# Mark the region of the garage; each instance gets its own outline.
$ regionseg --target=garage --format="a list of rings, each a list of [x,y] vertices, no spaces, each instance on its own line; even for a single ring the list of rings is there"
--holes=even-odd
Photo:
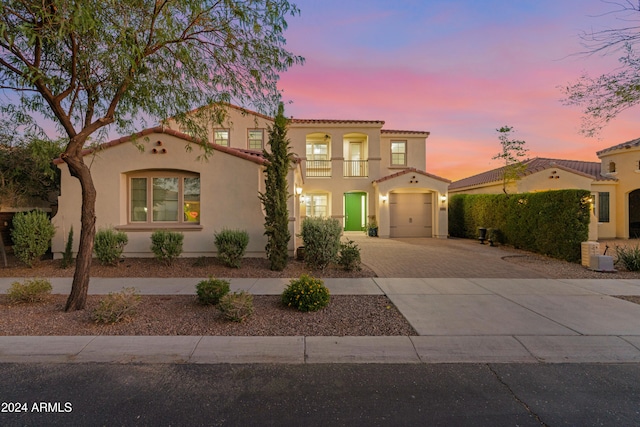
[[[395,193],[391,192],[389,196],[390,236],[398,238],[405,237],[432,237],[433,233],[433,220],[432,216],[433,208],[433,193]]]

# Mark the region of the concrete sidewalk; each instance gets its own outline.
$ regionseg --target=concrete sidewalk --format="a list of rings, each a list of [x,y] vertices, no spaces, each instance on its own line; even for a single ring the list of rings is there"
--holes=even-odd
[[[359,337],[321,337],[123,336],[22,337],[0,336],[0,362],[27,362],[190,363],[508,363],[640,363],[640,306],[610,295],[640,295],[640,280],[562,280],[513,278],[509,279],[439,278],[366,278],[362,279],[323,279],[333,295],[356,294],[387,295],[415,329],[419,336]],[[91,278],[90,293],[104,294],[133,286],[143,295],[162,294],[194,294],[197,278],[166,279],[162,278]],[[272,295],[281,293],[290,279],[230,279],[232,290],[246,290],[254,294]],[[54,293],[69,293],[71,278],[52,278]],[[13,281],[24,279],[0,278],[0,293],[4,293]]]

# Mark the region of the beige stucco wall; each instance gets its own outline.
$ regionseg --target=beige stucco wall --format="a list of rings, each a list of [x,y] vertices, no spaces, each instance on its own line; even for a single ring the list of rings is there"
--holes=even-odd
[[[265,148],[268,147],[268,128],[273,125],[273,121],[260,115],[256,115],[248,113],[244,113],[239,109],[230,106],[226,111],[226,115],[222,124],[210,124],[208,127],[208,135],[209,141],[214,141],[214,129],[228,129],[230,134],[229,137],[229,146],[235,148],[248,149],[248,130],[259,129],[263,130],[263,143]],[[181,131],[174,119],[168,119],[166,123],[169,128],[174,130]]]
[[[602,162],[602,171],[604,175],[616,179],[617,183],[612,189],[610,193],[611,203],[611,217],[615,224],[615,236],[610,237],[625,238],[629,238],[629,193],[640,188],[640,172],[638,162],[640,162],[640,147],[631,147],[629,148],[623,148],[600,155]],[[608,173],[609,164],[613,161],[616,165],[616,173]]]
[[[574,173],[558,168],[549,168],[538,172],[530,174],[515,182],[517,183],[518,193],[562,190],[567,189],[579,189],[590,190],[593,179],[592,177]]]
[[[402,170],[404,168],[391,165],[391,141],[407,141],[407,163],[406,167],[412,167],[426,172],[426,139],[425,135],[417,136],[411,133],[397,133],[393,134],[385,133],[381,135],[381,142],[380,151],[382,160],[381,163],[381,176],[389,175]]]
[[[292,123],[288,130],[288,136],[291,142],[292,152],[301,158],[301,173],[304,178],[303,191],[302,197],[312,193],[329,193],[329,209],[332,217],[338,219],[344,227],[344,193],[351,192],[367,192],[367,212],[370,217],[375,209],[372,181],[380,175],[380,124],[370,124],[358,125],[337,123],[327,124],[310,124]],[[307,135],[320,134],[326,135],[330,138],[331,177],[312,177],[306,176],[306,147]],[[368,159],[368,177],[344,177],[343,161],[348,157],[348,143],[351,141],[363,142],[364,159]],[[301,201],[301,197],[297,197],[296,201],[301,215],[300,222],[307,215],[304,205]]]
[[[140,152],[132,143],[122,143],[99,152],[94,156],[87,156],[84,161],[91,165],[91,171],[97,191],[96,211],[98,228],[112,226],[127,231],[129,242],[125,249],[125,256],[152,256],[150,249],[151,229],[142,230],[140,226],[127,226],[128,206],[127,173],[140,170],[157,169],[170,169],[199,173],[201,182],[201,211],[199,227],[184,227],[183,231],[185,236],[183,256],[194,256],[211,255],[215,254],[214,233],[225,227],[246,230],[251,236],[246,256],[263,256],[266,243],[263,226],[264,218],[258,194],[263,188],[262,165],[216,150],[207,161],[199,161],[195,158],[203,153],[198,145],[190,152],[185,150],[186,141],[166,134],[151,134],[148,138],[151,145],[160,140],[167,154],[153,154],[150,149]],[[52,242],[52,249],[56,258],[61,256],[69,227],[73,225],[75,236],[75,252],[79,242],[81,194],[78,181],[70,176],[66,164],[61,164],[62,176],[61,181],[62,193],[59,199],[59,211],[52,220],[58,231]]]

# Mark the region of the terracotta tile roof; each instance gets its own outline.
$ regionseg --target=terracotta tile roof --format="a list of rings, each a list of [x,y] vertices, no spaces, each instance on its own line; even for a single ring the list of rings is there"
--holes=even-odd
[[[629,141],[601,150],[596,153],[599,156],[606,153],[620,149],[625,148],[640,147],[640,138],[637,139]]]
[[[426,136],[430,135],[430,132],[426,131],[422,131],[404,130],[397,130],[381,129],[381,133],[384,134],[409,134],[422,135],[426,135]]]
[[[299,119],[293,118],[289,120],[291,123],[304,124],[356,124],[365,125],[370,124],[383,126],[385,122],[376,120],[352,120],[330,119]]]
[[[85,149],[82,151],[82,155],[85,156],[97,151],[100,151],[114,146],[133,141],[133,140],[145,137],[151,134],[158,133],[174,136],[192,143],[202,145],[202,142],[186,134],[162,126],[158,126],[153,128],[149,128],[135,134],[123,137],[101,144],[95,148]],[[227,147],[212,143],[207,143],[212,149],[223,152],[262,165],[267,163],[261,152],[252,150],[245,150]],[[58,158],[53,161],[54,164],[60,164],[64,162],[61,158]]]
[[[526,166],[525,171],[520,176],[525,176],[550,168],[555,168],[587,177],[599,181],[614,180],[614,179],[601,175],[601,162],[595,162],[577,161],[560,159],[542,158],[537,157],[523,162]],[[453,182],[449,188],[450,190],[468,187],[473,187],[502,181],[504,167],[502,167]]]
[[[411,167],[398,172],[378,179],[373,181],[374,183],[378,183],[393,179],[406,174],[412,173],[416,173],[441,181],[448,183],[451,183],[451,181],[447,179],[419,170],[415,168]]]

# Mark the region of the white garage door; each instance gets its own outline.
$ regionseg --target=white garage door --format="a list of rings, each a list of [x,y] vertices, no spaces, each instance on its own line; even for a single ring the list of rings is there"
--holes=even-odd
[[[432,193],[390,193],[389,198],[390,220],[390,237],[432,237]]]

